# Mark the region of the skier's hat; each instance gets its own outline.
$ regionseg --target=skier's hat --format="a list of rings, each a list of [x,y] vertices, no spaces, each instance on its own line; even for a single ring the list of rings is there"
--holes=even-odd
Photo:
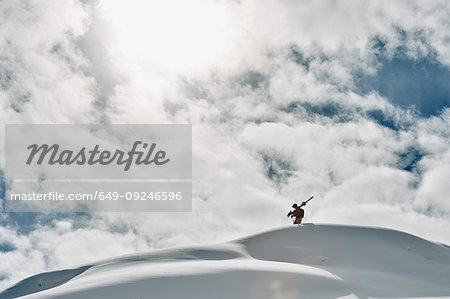
[[[298,206],[295,202],[292,206],[292,208],[296,208]]]

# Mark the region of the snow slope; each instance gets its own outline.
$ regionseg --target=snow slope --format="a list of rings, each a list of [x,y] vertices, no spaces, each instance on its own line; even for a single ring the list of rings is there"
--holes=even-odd
[[[378,228],[305,224],[300,226],[282,228],[224,244],[155,251],[148,253],[125,256],[99,262],[79,268],[38,274],[20,282],[0,294],[0,298],[71,298],[283,298],[436,298],[450,297],[450,247],[432,242],[402,232]]]

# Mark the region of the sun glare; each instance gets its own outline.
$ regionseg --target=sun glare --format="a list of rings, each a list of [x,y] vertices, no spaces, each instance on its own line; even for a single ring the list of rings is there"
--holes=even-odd
[[[146,67],[150,67],[163,71],[181,72],[203,70],[214,65],[222,60],[232,39],[232,32],[231,11],[224,2],[209,0],[193,0],[129,1],[108,0],[101,3],[101,10],[105,17],[111,22],[114,32],[114,38],[119,50],[126,58]]]

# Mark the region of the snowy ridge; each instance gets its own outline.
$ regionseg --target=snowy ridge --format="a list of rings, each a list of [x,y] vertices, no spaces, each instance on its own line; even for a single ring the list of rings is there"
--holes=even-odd
[[[450,247],[431,242],[403,232],[378,228],[347,226],[305,224],[301,226],[286,227],[222,244],[155,251],[148,253],[124,256],[99,262],[79,268],[39,274],[23,280],[0,294],[0,298],[84,298],[276,298],[387,298],[450,297]]]

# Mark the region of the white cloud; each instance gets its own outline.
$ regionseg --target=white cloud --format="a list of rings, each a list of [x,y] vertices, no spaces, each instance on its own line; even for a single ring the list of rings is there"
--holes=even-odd
[[[92,108],[90,104],[93,99],[91,94],[92,80],[83,76],[80,67],[85,63],[78,50],[73,48],[73,42],[75,38],[83,33],[83,25],[85,14],[80,4],[76,2],[57,3],[52,1],[37,2],[31,1],[22,2],[8,1],[3,1],[1,10],[7,23],[1,30],[0,48],[2,55],[1,65],[5,84],[1,92],[3,106],[1,118],[3,122],[19,122],[40,123],[51,122],[60,123],[78,121],[83,121],[90,119],[84,115]]]

